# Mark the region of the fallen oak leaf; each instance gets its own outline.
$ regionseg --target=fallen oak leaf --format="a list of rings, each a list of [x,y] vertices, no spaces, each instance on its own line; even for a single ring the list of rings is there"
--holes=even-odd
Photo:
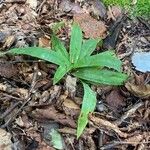
[[[150,84],[145,84],[147,85],[141,84],[143,85],[137,85],[127,82],[125,85],[125,86],[128,90],[130,92],[134,95],[140,98],[146,98],[150,97]]]
[[[86,38],[105,38],[106,36],[106,32],[107,30],[104,23],[102,21],[98,21],[90,16],[91,15],[84,13],[80,13],[82,14],[74,14],[74,22],[78,23],[83,31],[84,33]]]

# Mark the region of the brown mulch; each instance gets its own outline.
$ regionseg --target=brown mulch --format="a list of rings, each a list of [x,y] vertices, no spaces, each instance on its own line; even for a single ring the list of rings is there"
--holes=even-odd
[[[72,1],[64,0],[4,0],[0,0],[0,48],[1,52],[14,48],[34,46],[51,47],[50,37],[52,24],[64,21],[65,25],[57,32],[57,36],[64,41],[67,45],[69,41],[71,24],[75,21],[80,24],[84,34],[84,38],[103,38],[103,46],[96,49],[97,53],[103,51],[109,48],[113,48],[123,63],[123,71],[131,77],[124,86],[118,87],[100,85],[91,87],[97,92],[97,105],[94,113],[89,115],[89,122],[87,127],[84,132],[77,141],[76,134],[77,121],[81,108],[83,93],[83,89],[76,79],[68,75],[57,85],[53,85],[53,76],[57,66],[28,56],[5,56],[0,58],[0,127],[0,150],[14,149],[17,150],[54,150],[53,144],[49,134],[54,129],[58,130],[61,136],[63,144],[63,149],[68,150],[112,150],[116,149],[121,150],[129,149],[134,150],[148,150],[150,145],[150,72],[142,73],[135,69],[132,63],[132,54],[140,50],[147,52],[150,47],[150,35],[148,21],[141,18],[132,20],[117,5],[106,9],[102,2],[95,0],[91,1],[79,0]]]

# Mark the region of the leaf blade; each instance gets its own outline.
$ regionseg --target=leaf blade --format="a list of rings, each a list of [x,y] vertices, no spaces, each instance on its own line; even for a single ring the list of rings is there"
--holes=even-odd
[[[62,65],[64,66],[59,66],[55,73],[53,81],[53,84],[55,84],[59,82],[63,77],[64,75],[68,73],[71,69],[71,66],[66,66]]]
[[[69,60],[69,55],[65,47],[61,41],[60,42],[59,38],[57,38],[53,33],[51,37],[52,37],[51,41],[52,39],[52,49],[56,50],[58,52],[63,56],[61,57],[64,57]]]
[[[80,55],[79,60],[85,57],[86,56],[90,56],[94,50],[95,50],[97,45],[100,40],[98,39],[88,39],[90,40],[85,40],[82,45],[81,50],[81,51]]]
[[[84,94],[82,106],[79,118],[78,119],[77,135],[77,137],[78,139],[83,132],[88,122],[88,114],[91,112],[93,112],[96,106],[96,93],[93,91],[91,89],[86,83],[82,82],[84,89]]]
[[[64,148],[63,144],[63,140],[60,134],[57,130],[53,129],[51,129],[50,133],[49,133],[51,137],[51,140],[53,147],[59,150],[62,150]]]
[[[92,82],[96,84],[100,84],[113,85],[122,85],[125,80],[127,79],[127,75],[119,72],[116,72],[104,69],[100,70],[97,68],[83,68],[73,73],[72,74],[81,79],[86,80]]]
[[[72,63],[76,63],[78,60],[80,55],[82,42],[82,31],[80,27],[76,24],[73,24],[71,32],[70,48],[70,53],[69,51],[70,55],[70,62]]]
[[[114,69],[118,71],[121,71],[121,66],[122,62],[113,54],[115,53],[111,51],[107,51],[105,52],[99,53],[99,54],[86,57],[78,61],[74,66],[74,68],[92,67],[106,67]]]
[[[27,48],[15,48],[8,51],[7,54],[9,53],[12,54],[18,54],[27,55],[41,59],[45,60],[58,65],[61,65],[63,61],[62,57],[61,59],[58,53],[52,50],[46,49],[47,48],[33,47],[29,47]]]

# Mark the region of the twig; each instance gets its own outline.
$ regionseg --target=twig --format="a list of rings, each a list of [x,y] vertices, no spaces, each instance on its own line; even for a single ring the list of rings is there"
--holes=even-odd
[[[34,74],[32,80],[31,87],[28,93],[28,96],[24,99],[27,99],[25,101],[15,114],[10,118],[9,118],[5,124],[0,127],[3,128],[7,128],[5,127],[9,126],[9,124],[13,122],[17,116],[18,115],[20,114],[27,103],[31,100],[33,99],[31,99],[31,95],[34,91],[34,88],[36,81],[38,73],[37,63],[36,65],[35,63],[34,70]]]
[[[5,127],[9,126],[10,122],[11,124],[17,116],[22,110],[27,103],[31,100],[30,96],[27,100],[28,101],[25,101],[15,114],[10,118],[9,118],[5,124],[0,127],[3,128],[7,128]]]
[[[43,6],[46,1],[47,0],[43,0],[42,2],[37,9],[36,12],[38,12],[38,14],[39,14]]]
[[[143,24],[150,30],[150,24],[144,20],[140,17],[138,17],[138,20]]]
[[[0,117],[0,119],[4,119],[7,115],[15,109],[21,102],[18,102],[16,103],[10,108],[3,113]]]
[[[144,105],[144,104],[145,103],[141,102],[137,104],[134,105],[134,107],[133,105],[131,109],[126,112],[125,113],[119,120],[115,121],[115,124],[120,125],[124,120],[128,118],[133,114],[134,114],[136,110],[140,108],[140,107]]]
[[[101,147],[100,146],[100,150],[105,150],[115,147],[115,146],[125,144],[123,145],[128,144],[149,144],[150,142],[132,142],[120,141],[116,141],[112,143],[110,143]]]
[[[8,97],[12,99],[18,100],[21,101],[19,100],[23,101],[23,98],[16,97],[6,93],[2,93],[2,96],[4,96]]]

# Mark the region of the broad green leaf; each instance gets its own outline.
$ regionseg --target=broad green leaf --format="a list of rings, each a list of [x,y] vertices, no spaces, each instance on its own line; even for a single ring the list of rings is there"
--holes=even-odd
[[[59,150],[60,150],[64,149],[63,142],[63,140],[60,134],[57,130],[53,129],[52,129],[50,133],[51,139],[51,140],[53,147]]]
[[[75,23],[72,27],[71,33],[70,48],[70,53],[69,51],[70,55],[70,62],[72,63],[76,63],[78,60],[80,55],[82,42],[82,32],[80,27],[76,24]]]
[[[81,59],[85,57],[86,56],[90,56],[94,50],[95,50],[97,45],[100,40],[96,39],[88,39],[90,40],[85,40],[82,45],[79,59]]]
[[[7,53],[14,54],[20,54],[27,55],[41,59],[46,60],[44,61],[48,61],[55,64],[60,65],[65,62],[64,61],[59,55],[60,54],[52,50],[44,48],[36,47],[29,47],[27,48],[15,48],[8,51]]]
[[[83,69],[78,69],[76,72],[72,73],[74,75],[79,78],[92,82],[96,84],[100,84],[115,85],[122,85],[125,80],[127,79],[127,75],[119,72],[116,72],[104,69],[101,70],[96,68],[81,68]]]
[[[67,61],[69,61],[69,55],[66,49],[61,41],[53,34],[52,37],[52,50],[53,48],[56,52],[60,53],[60,55],[64,60],[65,61],[69,62]]]
[[[99,53],[99,54],[86,57],[78,61],[74,66],[74,68],[90,67],[106,67],[114,69],[118,71],[121,71],[121,64],[122,64],[121,62],[115,55],[112,51],[107,51],[105,52]]]
[[[88,116],[86,113],[85,115],[81,113],[79,116],[78,120],[77,133],[77,139],[80,137],[86,127],[86,126],[88,122]]]
[[[84,95],[82,105],[81,111],[80,115],[78,119],[77,135],[77,138],[79,138],[86,126],[88,122],[88,115],[89,113],[94,111],[96,104],[96,93],[93,91],[91,89],[86,83],[82,82],[84,89]]]
[[[82,82],[84,89],[84,95],[82,105],[81,112],[85,114],[88,114],[89,112],[93,112],[95,108],[96,104],[96,94],[89,86],[89,85],[83,82]]]
[[[53,81],[53,84],[55,84],[59,82],[60,79],[61,81],[61,78],[71,70],[71,66],[67,66],[63,65],[64,66],[59,66],[55,73]]]

